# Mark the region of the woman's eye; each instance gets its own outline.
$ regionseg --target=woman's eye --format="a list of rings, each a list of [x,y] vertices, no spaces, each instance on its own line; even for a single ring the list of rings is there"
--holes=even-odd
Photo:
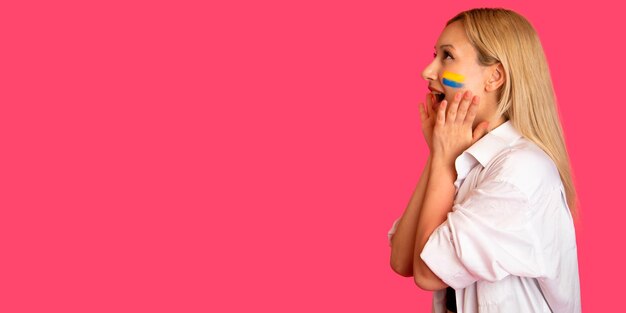
[[[451,54],[447,51],[444,51],[443,53],[444,59],[449,59],[447,58],[454,59]],[[435,58],[437,57],[437,53],[435,53],[437,52],[433,53],[433,57]]]

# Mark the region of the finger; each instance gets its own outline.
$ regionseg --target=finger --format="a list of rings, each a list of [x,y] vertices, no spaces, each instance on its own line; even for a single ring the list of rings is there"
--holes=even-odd
[[[462,102],[459,108],[457,115],[457,121],[461,122],[465,121],[465,118],[467,114],[467,112],[472,101],[475,101],[476,103],[480,103],[479,102],[478,96],[473,97],[470,101],[466,101]]]
[[[474,119],[475,119],[477,112],[478,103],[473,101],[472,101],[469,106],[468,112],[464,121],[464,124],[467,126],[472,127]]]
[[[459,100],[461,99],[462,93],[458,93],[455,97],[453,101],[450,105],[447,113],[446,120],[448,122],[455,122],[457,114],[457,112],[459,104]]]
[[[429,117],[434,117],[436,113],[434,109],[433,108],[434,100],[433,102],[428,105],[427,104],[426,110],[427,108],[428,117],[431,118]]]
[[[426,104],[431,105],[435,102],[434,98],[434,94],[432,93],[428,93],[426,97],[427,101],[426,100]]]
[[[427,100],[425,104],[425,110],[427,118],[428,118],[433,115],[432,114],[431,109],[435,101],[435,97],[434,94],[430,93],[427,96]]]
[[[419,103],[418,107],[419,107],[420,120],[423,122],[426,118],[425,114],[427,114],[424,111],[424,105],[423,103]]]
[[[472,92],[469,90],[463,94],[463,98],[461,102],[460,106],[469,106],[472,100]],[[457,122],[462,123],[464,122],[464,119],[458,119],[457,117]]]
[[[441,126],[443,126],[445,123],[445,114],[447,105],[447,101],[445,100],[444,100],[440,103],[437,114],[437,119],[436,123]]]

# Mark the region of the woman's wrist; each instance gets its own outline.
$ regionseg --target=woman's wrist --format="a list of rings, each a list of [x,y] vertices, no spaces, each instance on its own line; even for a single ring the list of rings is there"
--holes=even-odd
[[[436,170],[440,171],[441,170],[450,171],[454,173],[455,169],[454,162],[445,158],[436,156],[432,156],[430,160],[430,167],[432,170]]]

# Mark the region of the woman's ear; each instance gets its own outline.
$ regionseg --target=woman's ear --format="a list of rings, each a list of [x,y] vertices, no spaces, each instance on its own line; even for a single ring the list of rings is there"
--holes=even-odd
[[[501,63],[497,63],[497,64],[490,67],[491,75],[490,73],[489,78],[485,86],[486,91],[490,92],[493,91],[497,90],[504,84],[505,80],[504,69]]]

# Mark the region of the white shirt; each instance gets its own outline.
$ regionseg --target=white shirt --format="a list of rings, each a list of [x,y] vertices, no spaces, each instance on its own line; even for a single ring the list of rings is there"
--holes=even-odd
[[[455,290],[457,313],[495,312],[580,312],[581,308],[576,239],[574,226],[558,170],[549,156],[533,142],[525,138],[515,129],[509,120],[488,133],[461,154],[455,161],[457,176],[455,183],[456,193],[452,212],[447,213],[447,220],[435,229],[426,244],[420,256],[430,269],[443,281]],[[432,313],[445,313],[445,288],[433,292]],[[399,217],[388,232],[389,246],[399,221]]]

